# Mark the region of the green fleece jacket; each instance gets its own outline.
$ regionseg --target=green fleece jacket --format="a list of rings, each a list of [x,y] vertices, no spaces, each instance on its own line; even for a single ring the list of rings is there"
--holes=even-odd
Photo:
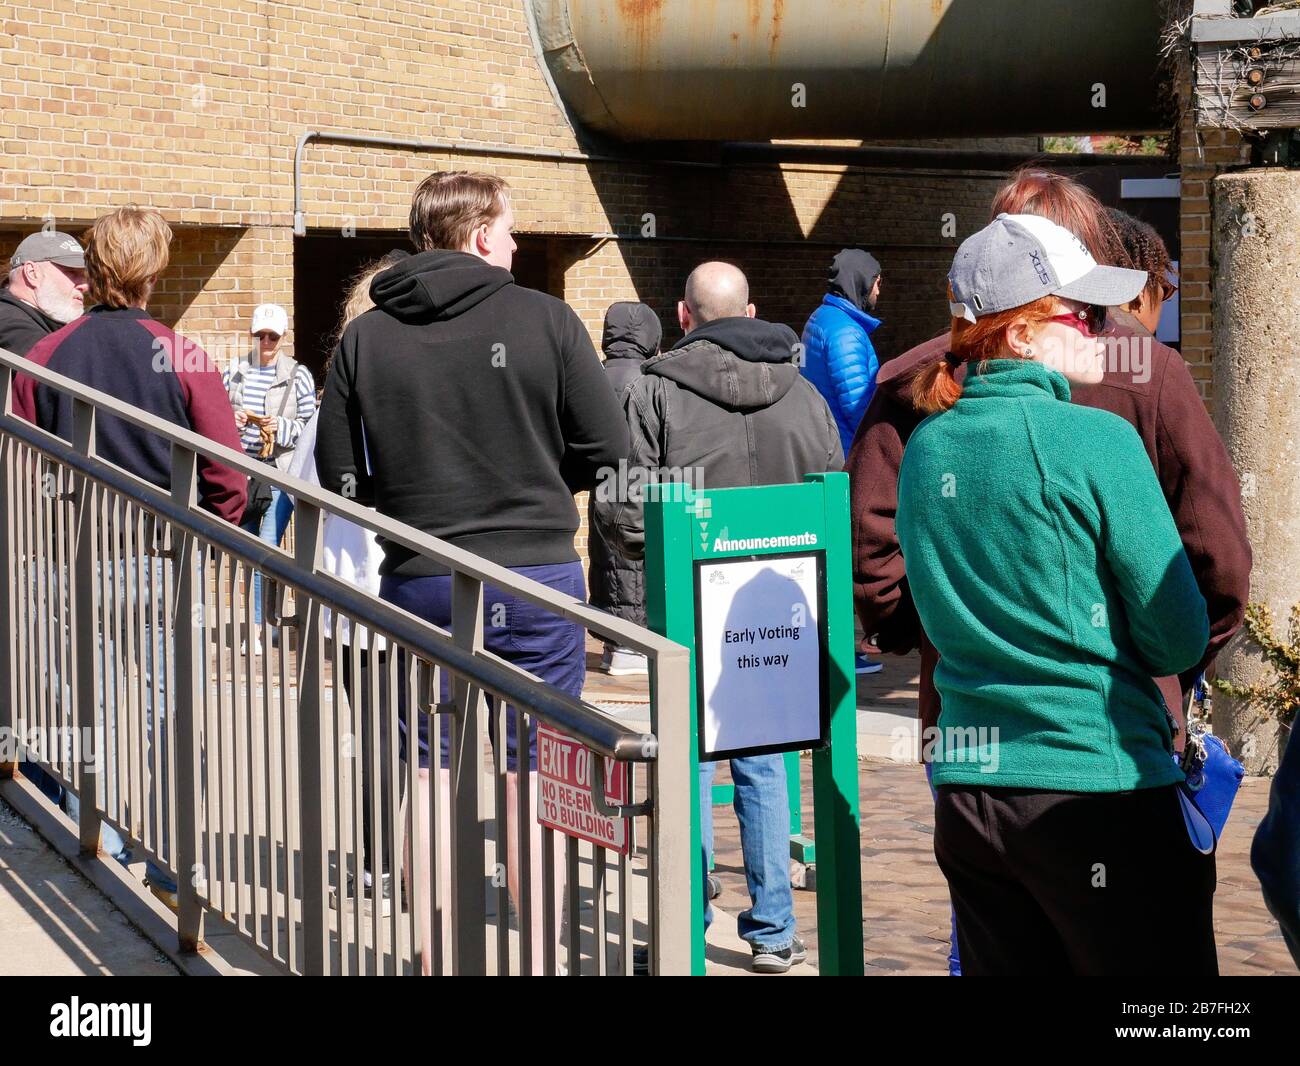
[[[1060,791],[1107,792],[1169,785],[1184,776],[1171,759],[1171,734],[1162,698],[1150,677],[1175,674],[1196,664],[1208,641],[1208,614],[1153,468],[1133,427],[1112,413],[1070,404],[1067,379],[1039,363],[1005,359],[970,368],[961,397],[952,409],[925,419],[909,439],[900,470],[897,527],[909,583],[922,623],[941,656],[934,678],[943,702],[936,736],[928,737],[935,786],[962,784]]]

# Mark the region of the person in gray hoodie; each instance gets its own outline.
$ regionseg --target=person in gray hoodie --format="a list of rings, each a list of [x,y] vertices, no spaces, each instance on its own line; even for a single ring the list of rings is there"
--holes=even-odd
[[[603,535],[629,558],[644,556],[644,509],[642,493],[631,488],[648,480],[688,481],[694,490],[800,482],[807,474],[839,470],[844,462],[839,432],[826,402],[795,364],[799,338],[788,326],[757,320],[744,274],[732,264],[708,261],[691,273],[677,314],[685,337],[669,351],[644,361],[640,376],[622,395],[631,435],[629,469],[643,476],[629,479],[629,492],[598,494],[594,512]],[[754,971],[777,974],[806,959],[806,950],[796,931],[788,864],[789,815],[783,756],[761,755],[730,760],[745,868],[752,906],[738,916],[738,932],[751,946]],[[714,763],[700,763],[702,852],[706,865],[712,842],[711,798]],[[705,899],[705,922],[712,915]]]
[[[595,516],[596,496],[594,492],[589,501],[588,530],[588,582],[590,602],[605,611],[640,625],[645,625],[643,562],[626,557],[611,546],[601,532]],[[640,377],[643,361],[658,354],[663,331],[657,315],[647,304],[634,301],[622,301],[611,304],[605,314],[602,344],[606,376],[619,397]],[[606,643],[601,669],[612,675],[646,674],[648,670],[645,654]]]

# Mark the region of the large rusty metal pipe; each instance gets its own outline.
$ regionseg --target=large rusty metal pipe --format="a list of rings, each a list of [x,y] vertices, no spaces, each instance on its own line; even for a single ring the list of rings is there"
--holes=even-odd
[[[723,0],[526,0],[542,65],[578,125],[621,141],[795,138],[914,138],[1147,131],[1168,127],[1157,108],[1158,4],[1139,0]]]

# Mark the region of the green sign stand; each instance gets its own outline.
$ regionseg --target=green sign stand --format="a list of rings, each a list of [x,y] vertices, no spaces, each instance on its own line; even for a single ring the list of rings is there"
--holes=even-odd
[[[803,743],[797,747],[812,748],[814,831],[816,841],[819,972],[829,975],[862,975],[863,959],[855,680],[848,477],[842,473],[812,475],[799,484],[693,492],[678,483],[648,486],[645,522],[646,609],[650,628],[690,649],[693,674],[698,680],[702,666],[697,645],[700,622],[696,564],[730,558],[760,560],[764,557],[817,556],[824,587],[820,613],[823,703],[822,744]],[[692,865],[693,973],[704,974],[703,858]],[[692,688],[689,722],[692,733],[690,781],[698,781],[700,701],[698,681]],[[691,854],[702,856],[698,788],[692,789]],[[798,790],[797,755],[786,757],[796,768],[789,785],[793,797]],[[797,806],[792,804],[792,833],[803,832]]]

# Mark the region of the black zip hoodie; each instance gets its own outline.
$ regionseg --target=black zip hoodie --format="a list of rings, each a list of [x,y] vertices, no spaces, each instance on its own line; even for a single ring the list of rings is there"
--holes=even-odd
[[[377,306],[350,324],[336,349],[318,417],[317,467],[322,485],[499,564],[513,567],[577,561],[573,540],[579,524],[572,493],[593,487],[602,468],[615,469],[628,452],[627,425],[588,335],[575,313],[559,299],[516,285],[511,274],[464,252],[434,251],[414,255],[375,277],[370,289]],[[396,544],[385,543],[384,574],[411,576],[445,573],[445,569]]]

